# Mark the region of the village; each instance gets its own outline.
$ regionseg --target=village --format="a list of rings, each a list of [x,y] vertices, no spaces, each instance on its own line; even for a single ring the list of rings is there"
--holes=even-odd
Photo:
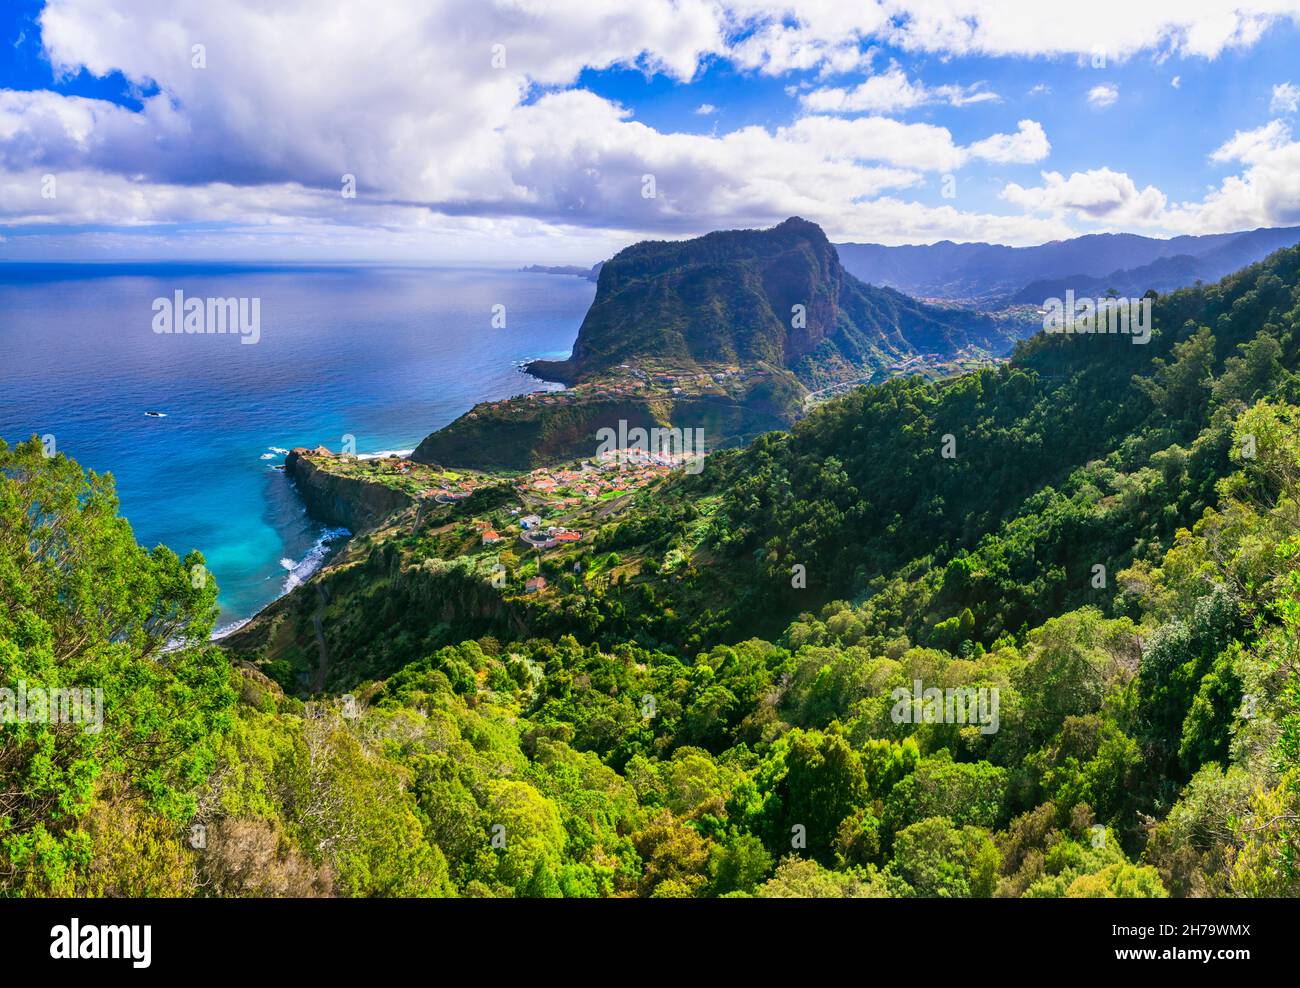
[[[590,458],[566,465],[538,468],[522,474],[497,474],[467,470],[450,470],[397,455],[371,459],[340,456],[322,447],[310,451],[314,461],[334,475],[383,485],[405,493],[417,504],[414,527],[408,534],[412,547],[422,542],[435,546],[439,556],[478,555],[486,550],[498,564],[509,560],[526,594],[538,593],[548,586],[543,568],[554,574],[556,562],[542,563],[542,557],[590,543],[590,531],[617,509],[614,503],[660,480],[681,465],[681,454],[668,451],[652,451],[636,447],[602,450]],[[476,505],[471,499],[476,492],[509,485],[513,498],[490,500],[471,515],[437,510],[437,506]],[[583,564],[564,562],[563,569],[585,577]]]

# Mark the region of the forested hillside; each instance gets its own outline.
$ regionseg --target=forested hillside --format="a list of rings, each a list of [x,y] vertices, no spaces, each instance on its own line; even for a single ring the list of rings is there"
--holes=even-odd
[[[479,494],[435,517],[412,517],[359,539],[345,560],[278,604],[264,634],[236,653],[206,644],[215,591],[200,558],[140,549],[117,514],[110,483],[30,444],[0,450],[0,659],[8,681],[104,686],[104,730],[91,734],[71,725],[7,724],[0,768],[7,800],[0,820],[0,887],[12,894],[619,896],[1250,896],[1299,894],[1300,732],[1300,393],[1300,250],[1284,251],[1222,282],[1159,298],[1149,345],[1114,335],[1039,336],[1021,345],[1009,366],[936,383],[897,379],[828,403],[792,429],[710,457],[700,476],[673,475],[595,515],[581,545],[529,561],[553,583],[533,595],[493,584],[490,549],[458,533]],[[307,693],[293,663],[316,614],[328,651],[351,662],[327,695]],[[951,718],[952,692],[981,699],[971,718]],[[497,511],[510,494],[497,486],[484,496]]]

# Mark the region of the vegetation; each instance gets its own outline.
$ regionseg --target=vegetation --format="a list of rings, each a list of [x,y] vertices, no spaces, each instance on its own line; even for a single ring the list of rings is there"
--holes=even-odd
[[[1005,367],[940,382],[894,380],[829,402],[791,430],[712,457],[700,476],[677,475],[622,498],[583,507],[589,539],[518,563],[498,588],[468,530],[474,497],[413,529],[398,521],[357,541],[342,562],[287,598],[240,650],[209,645],[215,590],[199,558],[139,548],[116,510],[111,484],[32,444],[0,448],[0,660],[5,684],[103,687],[103,727],[23,721],[1,727],[0,888],[9,894],[988,897],[1268,896],[1300,892],[1300,438],[1300,251],[1290,250],[1223,281],[1159,299],[1150,345],[1115,336],[1035,337]],[[320,614],[324,649],[341,661],[329,694],[309,693],[293,662],[314,661],[309,614]],[[555,578],[545,592],[525,596],[517,584],[526,565]],[[486,512],[507,512],[511,497],[497,487]],[[982,698],[960,718],[951,697]]]

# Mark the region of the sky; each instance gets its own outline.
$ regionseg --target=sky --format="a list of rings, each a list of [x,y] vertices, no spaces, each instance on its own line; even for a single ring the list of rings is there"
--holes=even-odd
[[[930,243],[943,240],[1033,244],[1104,230],[1166,237],[1300,224],[1300,0],[984,0],[382,0],[0,0],[0,260],[211,259],[590,264],[639,239],[677,239],[717,229],[769,226],[793,214],[816,221],[835,242]]]

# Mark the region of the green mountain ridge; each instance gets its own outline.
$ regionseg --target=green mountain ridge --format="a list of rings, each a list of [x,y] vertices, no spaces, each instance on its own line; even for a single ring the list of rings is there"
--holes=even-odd
[[[806,387],[822,386],[918,353],[952,353],[963,346],[1004,347],[1009,335],[988,315],[927,305],[893,290],[867,286],[845,271],[834,248],[818,225],[793,217],[768,230],[723,231],[680,242],[643,242],[624,249],[604,264],[599,275],[597,295],[582,324],[571,356],[565,361],[534,361],[527,369],[537,376],[571,385],[623,364],[652,359],[683,373],[725,363],[746,366],[761,362],[791,370]]]
[[[867,286],[845,271],[833,246],[818,225],[792,217],[769,230],[724,231],[680,242],[643,242],[627,248],[601,266],[596,296],[581,325],[571,356],[563,361],[533,361],[526,369],[535,376],[567,384],[570,390],[481,404],[423,441],[412,456],[418,462],[487,469],[520,469],[594,454],[601,428],[665,426],[706,429],[710,449],[738,445],[763,432],[789,427],[803,415],[809,391],[885,377],[911,360],[928,369],[960,356],[982,357],[1004,353],[1029,326],[1021,319],[922,303],[893,290]]]

